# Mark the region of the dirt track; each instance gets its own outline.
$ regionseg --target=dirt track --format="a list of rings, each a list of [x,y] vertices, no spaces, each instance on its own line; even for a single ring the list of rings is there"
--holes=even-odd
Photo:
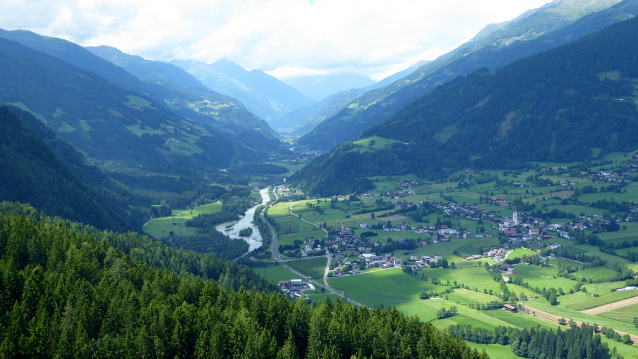
[[[523,307],[526,310],[530,312],[530,315],[533,315],[538,318],[547,321],[558,324],[558,322],[561,317],[545,312],[541,311],[537,309],[525,306],[524,304],[519,302]],[[633,334],[629,334],[631,339],[634,343],[638,343],[638,336]],[[620,331],[613,329],[622,336],[629,333]],[[581,326],[582,322],[575,321],[577,325]],[[569,321],[569,318],[564,318],[568,321]],[[531,313],[536,313],[534,314]]]
[[[608,304],[593,308],[581,311],[581,312],[593,315],[602,313],[617,309],[631,305],[638,304],[638,296],[634,297],[623,300]]]

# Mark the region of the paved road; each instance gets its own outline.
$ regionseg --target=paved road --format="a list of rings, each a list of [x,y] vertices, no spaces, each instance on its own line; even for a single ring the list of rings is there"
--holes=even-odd
[[[296,270],[283,262],[278,249],[276,232],[264,215],[262,210],[260,213],[261,218],[267,225],[272,235],[271,248],[272,257],[276,262],[280,262],[283,267],[301,278],[307,278],[307,276]],[[327,252],[327,263],[324,275],[324,284],[319,283],[314,279],[309,279],[309,281],[318,287],[323,287],[330,292],[340,297],[346,301],[348,301],[358,306],[362,306],[362,304],[344,296],[343,294],[338,292],[329,286],[327,279],[329,269],[331,261],[331,254]],[[290,206],[289,211],[294,215],[291,210],[292,206]],[[306,221],[308,223],[316,225]],[[325,231],[327,236],[327,231]]]

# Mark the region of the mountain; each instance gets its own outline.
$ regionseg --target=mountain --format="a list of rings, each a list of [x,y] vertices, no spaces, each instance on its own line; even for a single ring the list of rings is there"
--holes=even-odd
[[[132,169],[159,172],[168,171],[172,173],[207,168],[224,167],[243,159],[254,160],[262,155],[238,146],[208,126],[197,125],[185,120],[161,105],[136,93],[113,85],[94,73],[78,68],[60,60],[17,43],[0,38],[0,66],[3,70],[0,74],[0,101],[15,105],[33,114],[59,135],[89,156],[98,164],[119,170]]]
[[[281,133],[290,133],[294,135],[302,135],[310,131],[326,119],[331,117],[339,111],[351,101],[363,94],[362,90],[353,89],[330,96],[314,104],[301,107],[290,112],[285,115],[280,119],[271,121],[270,124],[273,128]]]
[[[481,33],[471,41],[427,64],[421,67],[410,75],[383,88],[368,92],[355,100],[331,118],[326,120],[309,133],[298,140],[298,144],[313,149],[329,149],[343,142],[358,138],[362,132],[382,122],[437,86],[461,75],[466,75],[479,68],[486,67],[493,69],[529,55],[573,41],[586,33],[599,30],[615,22],[623,20],[636,14],[636,0],[626,0],[620,3],[616,0],[557,0],[538,9],[529,11],[503,26],[492,26]],[[568,31],[567,26],[579,19],[583,21],[577,26],[569,28],[574,32]],[[553,34],[563,27],[566,31],[559,34]]]
[[[296,89],[309,98],[315,101],[321,101],[327,97],[343,91],[352,89],[363,88],[374,84],[375,82],[366,76],[353,74],[326,74],[320,75],[295,76],[286,78],[281,80]]]
[[[247,71],[232,61],[222,60],[209,64],[192,60],[172,60],[171,63],[184,69],[213,91],[237,99],[253,113],[259,117],[268,121],[280,118],[285,114],[299,107],[312,104],[311,100],[290,86],[260,70]]]
[[[492,72],[482,67],[466,77],[460,77],[436,88],[381,124],[364,132],[362,138],[374,138],[376,145],[365,146],[364,141],[343,144],[315,161],[291,177],[290,181],[312,194],[333,194],[338,190],[346,192],[370,187],[368,176],[412,173],[425,178],[435,179],[466,167],[477,169],[527,168],[530,161],[573,162],[593,159],[596,147],[603,154],[615,151],[632,151],[638,147],[638,71],[635,65],[638,61],[638,17],[614,25],[569,44],[516,61]]]
[[[360,90],[366,91],[370,91],[390,85],[395,82],[406,77],[414,72],[420,68],[431,62],[432,61],[426,60],[422,60],[403,70],[392,75],[388,76],[380,81],[373,84]]]
[[[267,123],[248,111],[243,105],[236,100],[209,90],[196,87],[187,87],[167,81],[149,80],[143,79],[141,75],[135,75],[78,45],[62,39],[42,36],[29,31],[18,30],[14,31],[0,30],[0,37],[20,43],[37,51],[50,55],[79,68],[90,71],[102,77],[109,82],[123,89],[134,92],[143,97],[151,99],[160,105],[184,116],[195,122],[210,125],[240,141],[245,137],[265,137],[250,143],[262,149],[272,149],[277,146],[277,141],[270,141],[277,138],[277,134],[269,127]],[[192,77],[183,78],[174,74],[184,73],[179,69],[169,69],[171,65],[163,66],[150,61],[141,61],[121,52],[119,58],[130,64],[132,68],[144,75],[153,74],[178,80],[183,84],[197,84]],[[240,136],[240,133],[248,132],[250,136]]]
[[[50,216],[58,216],[71,220],[78,221],[95,226],[99,228],[123,231],[132,229],[109,205],[98,193],[87,187],[53,152],[40,138],[36,132],[30,128],[7,106],[0,106],[0,160],[2,167],[0,174],[0,201],[16,201],[30,204]],[[49,130],[48,136],[55,137]]]
[[[288,113],[278,120],[271,121],[270,125],[279,132],[288,133],[295,135],[304,135],[316,127],[325,120],[332,117],[352,101],[366,92],[389,84],[408,75],[430,61],[421,61],[406,69],[397,73],[387,77],[379,82],[364,88],[358,89],[352,89],[338,93],[325,98],[317,103],[299,108]]]
[[[170,82],[187,88],[206,89],[205,85],[181,68],[164,62],[147,60],[139,56],[130,55],[122,52],[119,49],[108,46],[99,46],[95,47],[84,47],[94,54],[124,69],[128,72],[143,79],[164,82]]]

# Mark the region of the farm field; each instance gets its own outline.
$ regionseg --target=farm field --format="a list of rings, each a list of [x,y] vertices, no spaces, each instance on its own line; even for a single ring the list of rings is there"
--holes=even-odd
[[[566,308],[560,305],[556,306],[552,306],[543,298],[525,302],[525,305],[534,308],[562,317],[566,318],[567,320],[572,319],[583,322],[595,323],[602,327],[603,326],[633,334],[638,335],[638,329],[631,324],[611,319],[598,315],[589,315],[573,309]]]
[[[566,278],[559,277],[553,278],[558,273],[556,268],[550,267],[544,267],[528,265],[519,265],[515,265],[515,276],[519,276],[523,277],[523,281],[529,284],[532,289],[539,288],[539,289],[546,288],[562,288],[564,292],[569,292],[569,289],[574,287],[577,282],[571,280]]]
[[[598,267],[596,268],[592,268],[581,270],[575,273],[574,274],[576,278],[581,279],[588,279],[594,281],[605,280],[612,279],[618,273],[610,269],[602,267]]]
[[[468,342],[469,347],[477,349],[480,352],[485,351],[490,358],[508,359],[515,358],[522,358],[514,354],[510,346],[507,346],[495,344],[480,344]]]
[[[290,266],[320,282],[322,282],[327,261],[327,257],[316,257],[316,258],[300,260],[301,261],[293,261],[288,263]]]
[[[638,304],[632,304],[634,305],[627,306],[603,313],[597,315],[607,318],[627,323],[633,324],[634,318],[638,317]]]
[[[157,218],[150,221],[143,227],[144,232],[158,239],[169,236],[169,232],[173,231],[175,235],[196,235],[196,231],[185,226],[186,221],[201,214],[208,214],[221,212],[222,208],[222,203],[220,202],[214,203],[196,207],[190,210],[173,210],[173,215],[168,217]]]
[[[296,279],[296,275],[280,265],[272,265],[267,267],[257,267],[253,268],[254,271],[260,274],[268,279],[274,283],[279,283],[279,281],[285,280]]]

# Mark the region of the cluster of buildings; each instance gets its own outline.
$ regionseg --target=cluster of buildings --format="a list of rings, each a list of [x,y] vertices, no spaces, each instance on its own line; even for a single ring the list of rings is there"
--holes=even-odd
[[[304,282],[300,279],[292,279],[290,280],[286,280],[280,281],[278,285],[283,292],[293,297],[300,297],[302,292],[305,290],[315,290],[314,284]]]

